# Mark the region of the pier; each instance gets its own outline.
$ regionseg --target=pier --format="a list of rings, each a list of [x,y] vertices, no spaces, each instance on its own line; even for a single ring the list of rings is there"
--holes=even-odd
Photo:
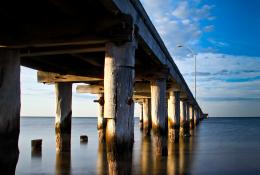
[[[139,103],[142,110],[140,124],[144,137],[154,133],[156,154],[160,156],[167,156],[167,141],[168,135],[172,142],[178,142],[180,136],[190,136],[190,130],[194,128],[205,115],[191,92],[179,70],[141,4],[138,0],[117,0],[69,1],[63,2],[56,0],[47,1],[19,1],[14,4],[8,0],[1,4],[0,57],[0,149],[7,152],[0,152],[0,167],[10,174],[14,174],[15,168],[19,155],[18,143],[20,126],[20,66],[25,66],[37,70],[38,82],[48,85],[54,85],[56,96],[56,114],[55,124],[57,153],[70,151],[72,108],[72,83],[86,83],[77,87],[77,93],[89,93],[97,95],[98,112],[97,127],[100,142],[106,145],[107,153],[109,160],[109,171],[119,175],[125,171],[118,162],[130,157],[126,154],[115,154],[119,151],[126,152],[132,149],[134,138],[134,109]]]

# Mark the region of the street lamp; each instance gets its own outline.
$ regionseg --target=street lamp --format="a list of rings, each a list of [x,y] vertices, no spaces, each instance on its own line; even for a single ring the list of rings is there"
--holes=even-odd
[[[195,73],[195,83],[194,81],[195,87],[195,101],[196,99],[196,73],[197,75],[196,66],[196,54],[195,53],[190,47],[181,45],[177,45],[178,48],[185,48],[191,52],[194,58],[194,63],[195,61],[194,65]]]

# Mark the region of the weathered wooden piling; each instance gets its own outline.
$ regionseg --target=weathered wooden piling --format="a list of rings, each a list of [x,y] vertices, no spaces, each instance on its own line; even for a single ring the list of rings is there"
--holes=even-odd
[[[71,127],[72,107],[72,83],[55,83],[56,101],[56,116],[55,121],[56,141],[56,151],[59,152],[63,152],[70,151],[71,145]]]
[[[149,136],[150,134],[150,132],[152,128],[151,110],[151,100],[150,98],[146,98],[144,99],[143,100],[143,132],[144,136]]]
[[[15,174],[15,170],[19,155],[18,142],[19,135],[20,129],[20,59],[19,52],[15,50],[9,50],[4,48],[0,48],[0,162],[1,172],[5,174]]]
[[[104,94],[102,93],[103,94],[99,94],[98,97],[99,99],[97,100],[98,106],[98,122],[97,126],[99,138],[99,142],[105,142],[106,124],[106,119],[104,117]]]
[[[186,116],[185,129],[184,131],[185,133],[184,132],[185,136],[190,136],[190,109],[189,111],[190,104],[187,100],[186,102],[186,110],[185,108],[186,112]]]
[[[31,140],[31,149],[32,153],[35,152],[41,152],[42,150],[42,139],[33,139],[35,140]]]
[[[55,169],[55,175],[58,175],[71,174],[71,152],[69,151],[65,152],[56,152],[56,156]]]
[[[143,130],[143,102],[138,104],[141,106],[140,107],[140,113],[139,120],[139,124],[140,130]]]
[[[190,114],[190,129],[194,129],[194,109],[193,105],[190,105],[189,108],[190,113],[189,111]]]
[[[178,91],[174,91],[172,89],[169,93],[168,106],[168,125],[169,131],[168,129],[169,134],[169,138],[171,142],[178,142],[179,137],[180,119],[180,92]]]
[[[199,119],[198,108],[196,106],[195,110],[194,115],[195,113],[195,120],[194,121],[196,127],[199,123]]]
[[[112,43],[107,43],[106,46],[105,62],[104,77],[104,95],[105,103],[104,116],[107,120],[106,135],[106,141],[108,149],[107,148],[108,154],[115,155],[111,153],[118,149],[124,150],[125,149],[131,149],[133,145],[134,137],[134,106],[133,95],[134,75],[135,55],[136,43],[133,41],[118,46]]]
[[[151,81],[151,107],[152,113],[152,126],[155,140],[156,150],[156,154],[166,156],[167,154],[167,120],[166,99],[166,80],[164,79],[157,79],[159,80],[155,80]]]
[[[186,111],[187,107],[186,109],[186,102],[185,100],[181,100],[180,103],[180,136],[184,136],[186,132],[186,123],[187,125],[186,118],[187,114]]]
[[[88,143],[88,136],[86,135],[81,135],[80,138],[80,143]]]

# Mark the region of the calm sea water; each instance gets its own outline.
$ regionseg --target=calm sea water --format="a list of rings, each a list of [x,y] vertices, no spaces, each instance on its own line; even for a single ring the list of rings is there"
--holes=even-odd
[[[138,125],[138,119],[135,120],[135,141],[131,160],[127,163],[131,170],[132,174],[217,174],[215,175],[224,174],[233,175],[244,174],[260,174],[260,118],[212,118],[203,121],[195,130],[190,138],[183,139],[177,144],[168,143],[168,157],[162,157],[154,156],[154,147],[152,137],[147,139],[142,139]],[[15,174],[108,174],[107,158],[103,148],[98,143],[98,139],[96,126],[97,122],[97,118],[73,118],[72,123],[72,129],[71,152],[63,155],[56,155],[55,150],[55,141],[54,118],[29,118],[23,117],[21,120],[21,129],[19,141],[20,155]],[[43,139],[42,152],[40,155],[32,155],[30,143],[32,139],[38,138]],[[79,136],[83,134],[87,134],[90,141],[86,144],[80,144]]]

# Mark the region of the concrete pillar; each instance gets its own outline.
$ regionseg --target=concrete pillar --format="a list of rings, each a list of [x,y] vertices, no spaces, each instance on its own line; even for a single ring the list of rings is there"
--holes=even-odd
[[[140,130],[143,130],[143,103],[140,103],[140,110],[139,123]]]
[[[18,142],[19,135],[20,129],[20,57],[18,51],[10,50],[4,48],[0,48],[0,162],[1,172],[4,174],[15,174],[15,170],[19,155]]]
[[[181,100],[180,103],[180,135],[182,136],[186,135],[184,134],[187,133],[186,128],[187,122],[186,118],[187,120],[187,104],[185,100]]]
[[[190,116],[190,129],[193,129],[194,127],[194,109],[193,105],[191,105],[189,106]]]
[[[179,138],[180,119],[180,92],[174,92],[173,90],[169,92],[168,107],[168,119],[169,135],[170,141],[175,142],[177,142]]]
[[[167,118],[166,97],[166,80],[164,79],[158,79],[160,80],[155,80],[151,81],[151,98],[152,122],[152,126],[154,134],[156,147],[156,153],[159,155],[163,155],[163,156],[167,155],[167,137],[166,139],[167,133],[167,127],[168,123]]]
[[[72,108],[72,83],[56,83],[55,85],[56,99],[56,116],[55,121],[56,141],[56,151],[59,152],[69,152],[71,147],[71,128]]]
[[[97,126],[99,138],[99,141],[100,143],[105,142],[105,138],[106,124],[106,119],[104,117],[104,94],[99,94],[98,97],[98,101],[97,99],[98,105],[98,122]]]
[[[144,99],[143,102],[143,132],[144,136],[148,136],[150,135],[151,127],[152,129],[151,113],[151,99]]]
[[[116,151],[128,149],[132,149],[134,138],[134,111],[133,90],[135,71],[134,72],[136,43],[132,41],[119,46],[112,43],[107,43],[106,46],[105,60],[104,77],[104,97],[105,101],[104,110],[104,116],[107,120],[106,133],[106,140],[107,146],[108,156],[115,156],[111,160],[117,159]]]

